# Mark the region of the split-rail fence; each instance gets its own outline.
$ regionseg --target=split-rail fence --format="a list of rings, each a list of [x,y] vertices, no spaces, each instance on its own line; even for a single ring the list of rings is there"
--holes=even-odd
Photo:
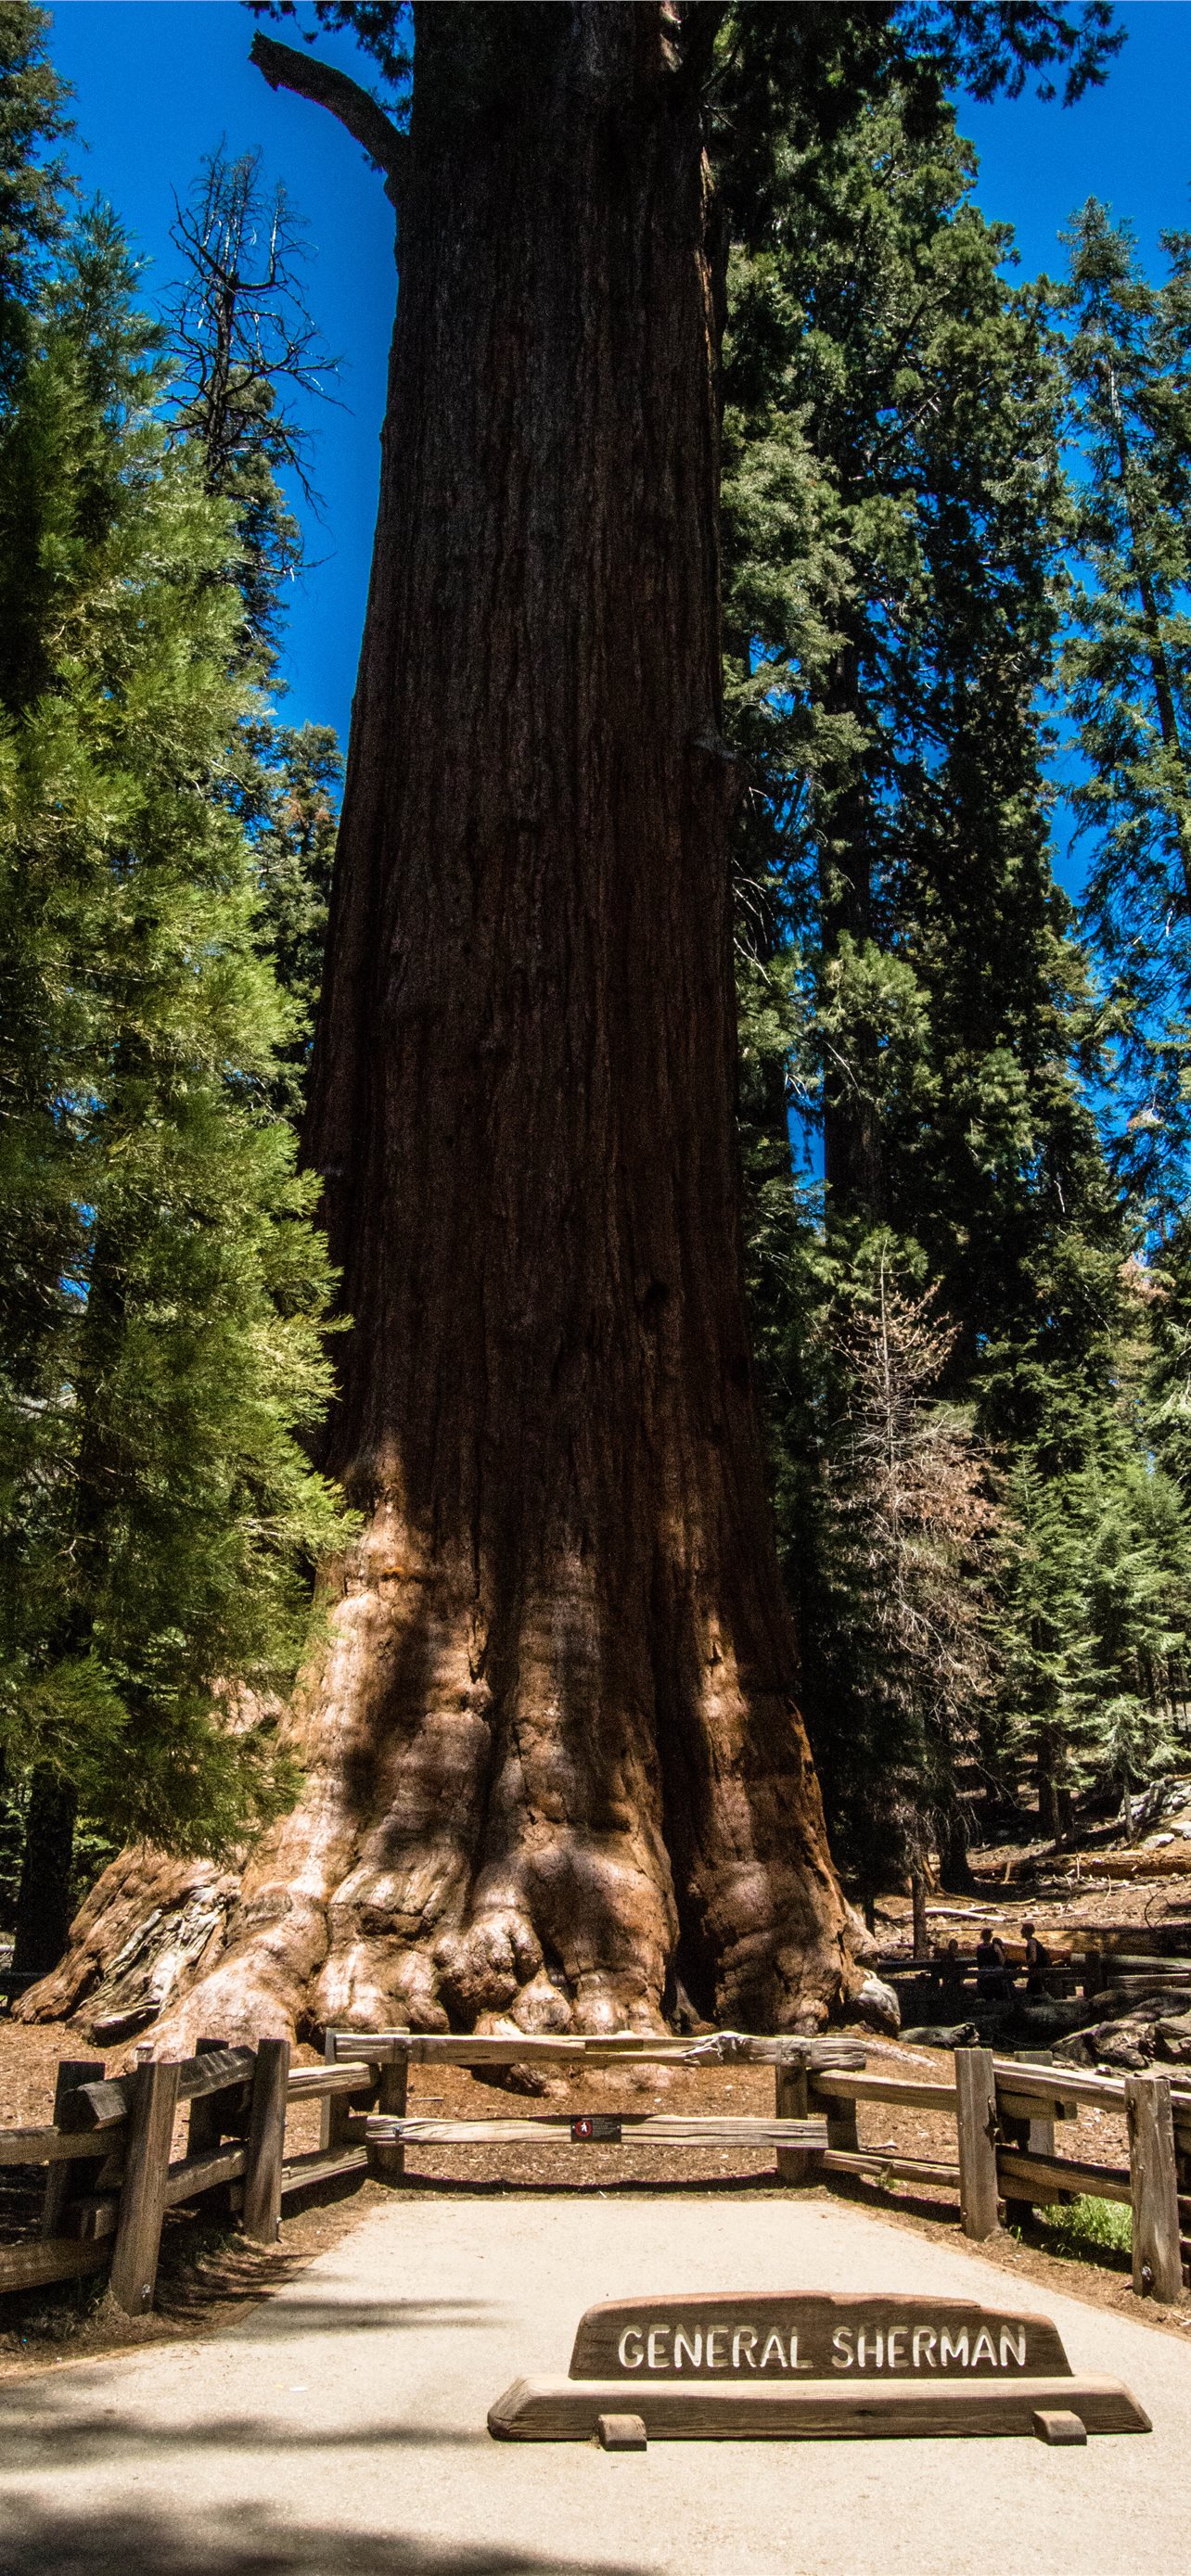
[[[0,2292],[24,2290],[110,2267],[111,2297],[128,2314],[152,2306],[164,2217],[169,2209],[196,2205],[234,2217],[250,2242],[274,2243],[287,2204],[318,2185],[373,2177],[400,2186],[409,2148],[613,2138],[668,2146],[773,2148],[778,2181],[796,2187],[860,2176],[946,2186],[958,2195],[963,2232],[979,2241],[997,2230],[1002,2202],[1009,2217],[1086,2194],[1131,2207],[1133,2284],[1139,2295],[1177,2301],[1191,2254],[1191,2092],[1157,2070],[1117,2079],[996,2056],[980,2046],[954,2050],[951,2081],[868,2072],[864,2044],[846,2035],[804,2039],[719,2032],[701,2036],[511,2037],[330,2031],[323,2065],[291,2068],[288,2042],[264,2038],[254,2050],[205,2041],[186,2062],[150,2061],[115,2079],[93,2061],[65,2060],[58,2069],[52,2124],[0,2131],[0,2168],[46,2168],[40,2239],[0,2246]],[[575,2070],[629,2063],[717,2067],[769,2064],[775,2073],[774,2116],[551,2112],[473,2121],[407,2115],[410,2065],[529,2065]],[[861,2140],[857,2112],[863,2104],[941,2112],[956,2125],[955,2159],[903,2156]],[[1125,2116],[1129,2164],[1114,2167],[1055,2153],[1055,2127],[1094,2107]],[[322,2101],[321,2146],[286,2159],[288,2111],[313,2098]],[[179,2105],[189,2105],[185,2153],[171,2154]]]

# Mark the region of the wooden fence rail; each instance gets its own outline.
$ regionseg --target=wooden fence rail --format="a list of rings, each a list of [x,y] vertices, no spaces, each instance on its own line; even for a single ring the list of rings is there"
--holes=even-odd
[[[255,2049],[227,2049],[219,2041],[203,2042],[190,2061],[149,2063],[120,2078],[106,2079],[102,2064],[66,2060],[57,2073],[53,2125],[0,2131],[0,2168],[47,2167],[41,2240],[0,2247],[0,2292],[30,2289],[111,2266],[110,2293],[126,2313],[140,2313],[152,2305],[164,2216],[168,2209],[217,2197],[224,2210],[238,2214],[244,2234],[255,2242],[274,2242],[284,2203],[315,2185],[346,2175],[364,2179],[370,2162],[362,2134],[344,2138],[330,2155],[319,2151],[285,2159],[285,2123],[290,2106],[328,2093],[358,2104],[375,2102],[380,2091],[380,2070],[371,2063],[290,2070],[288,2041],[266,2039]],[[177,2104],[190,2104],[186,2154],[171,2158]]]
[[[954,2084],[814,2072],[809,2079],[809,2098],[827,2103],[902,2102],[956,2119],[961,2220],[965,2233],[980,2241],[999,2225],[999,2202],[1012,2216],[1086,2195],[1130,2206],[1132,2217],[1132,2272],[1135,2292],[1167,2303],[1179,2300],[1191,2254],[1191,2090],[1175,2090],[1160,2069],[1116,2079],[1058,2067],[997,2058],[979,2047],[953,2051]],[[1129,2164],[1117,2167],[1055,2153],[1054,2126],[1092,2107],[1121,2112],[1127,2124]],[[891,2156],[881,2169],[904,2178],[930,2179],[927,2167]],[[823,2165],[841,2170],[843,2160],[828,2153]]]
[[[997,2057],[980,2047],[956,2050],[949,2081],[868,2071],[864,2043],[846,2036],[805,2039],[719,2032],[692,2039],[650,2034],[536,2038],[332,2031],[323,2066],[290,2069],[288,2042],[265,2039],[254,2051],[202,2040],[194,2057],[181,2063],[151,2062],[111,2080],[97,2062],[70,2060],[58,2069],[52,2124],[0,2131],[0,2167],[46,2168],[41,2239],[0,2248],[0,2291],[34,2288],[111,2266],[111,2296],[130,2314],[152,2305],[165,2212],[203,2200],[238,2218],[250,2241],[274,2242],[286,2201],[322,2182],[373,2176],[399,2185],[409,2146],[558,2141],[585,2133],[585,2118],[558,2112],[475,2120],[407,2116],[410,2065],[605,2067],[630,2063],[772,2067],[774,2116],[624,2112],[591,2121],[597,2137],[607,2118],[616,2137],[671,2146],[773,2148],[779,2180],[794,2186],[859,2176],[939,2185],[958,2193],[963,2230],[978,2241],[997,2228],[1002,2202],[1010,2215],[1086,2193],[1131,2206],[1134,2289],[1162,2301],[1178,2299],[1191,2246],[1191,2091],[1158,2072],[1118,2079]],[[941,2112],[956,2130],[954,2157],[905,2156],[859,2138],[858,2110],[864,2105]],[[1055,2152],[1055,2128],[1090,2108],[1115,2109],[1126,2121],[1129,2162],[1115,2167]],[[287,2111],[312,2098],[323,2104],[320,2146],[286,2160]],[[178,2104],[189,2104],[186,2153],[171,2155]]]

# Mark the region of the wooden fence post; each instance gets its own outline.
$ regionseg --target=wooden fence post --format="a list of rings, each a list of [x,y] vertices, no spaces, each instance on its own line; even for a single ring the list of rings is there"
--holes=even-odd
[[[775,2066],[775,2110],[777,2118],[800,2118],[809,2116],[809,2088],[806,2062],[790,2062],[779,2059]],[[804,2185],[814,2180],[817,2169],[806,2151],[779,2146],[775,2154],[778,2180],[788,2184]]]
[[[189,2115],[186,2151],[188,2157],[215,2153],[222,2143],[229,2114],[227,2093],[198,2095],[192,2102]],[[213,2186],[202,2197],[204,2208],[214,2216],[229,2218],[235,2205],[232,2184],[224,2182]],[[199,2038],[195,2044],[195,2056],[224,2049],[228,2044],[225,2038],[208,2035]]]
[[[186,2155],[191,2156],[212,2151],[221,2143],[226,2106],[223,2097],[217,2093],[197,2096],[192,2102],[189,2115]],[[199,2055],[224,2048],[226,2042],[220,2038],[205,2036],[198,2039],[195,2045],[195,2054]]]
[[[1132,2283],[1135,2293],[1167,2303],[1177,2302],[1183,2289],[1177,2170],[1169,2077],[1153,2071],[1126,2076],[1124,2090],[1128,2131],[1132,2201]]]
[[[828,2148],[858,2154],[860,2146],[857,2119],[857,2103],[854,2099],[828,2095],[818,2105],[826,2109],[828,2141]]]
[[[954,2051],[962,2232],[978,2241],[995,2233],[998,2227],[997,2118],[992,2051],[982,2048],[962,2048]]]
[[[377,2113],[403,2118],[407,2108],[409,2061],[406,2053],[392,2057],[381,2065],[378,2097],[376,2107]],[[368,2171],[375,2179],[394,2184],[403,2181],[405,2176],[405,2149],[403,2145],[386,2145],[369,2141],[367,2147]]]
[[[135,2069],[124,2177],[121,2191],[110,2286],[115,2303],[128,2314],[141,2314],[152,2306],[165,2205],[171,2145],[181,2066],[176,2062],[153,2061]]]
[[[253,2082],[242,2219],[244,2235],[256,2242],[273,2245],[279,2233],[290,2045],[287,2039],[267,2038],[258,2042],[256,2070]]]
[[[41,2228],[43,2239],[58,2235],[64,2208],[70,2199],[94,2188],[95,2159],[51,2164],[48,2168]],[[104,2079],[104,2061],[67,2061],[59,2061],[56,2074],[52,2125],[58,2126],[63,2105],[68,2095],[85,2083]]]
[[[320,2151],[335,2150],[345,2143],[347,2135],[347,2122],[350,2115],[350,2098],[342,2094],[331,2094],[323,2097],[320,2112]],[[324,2040],[324,2062],[330,2065],[336,2064],[335,2032],[327,2029]]]

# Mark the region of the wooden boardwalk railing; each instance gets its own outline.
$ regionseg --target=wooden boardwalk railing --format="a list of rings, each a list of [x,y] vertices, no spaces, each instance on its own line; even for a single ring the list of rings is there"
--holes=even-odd
[[[1002,2201],[1010,2214],[1086,2193],[1127,2204],[1133,2213],[1133,2280],[1139,2295],[1178,2300],[1191,2244],[1191,2087],[1175,2088],[1161,2071],[1116,2079],[997,2058],[979,2047],[954,2051],[950,2081],[868,2072],[864,2044],[845,2035],[805,2039],[720,2032],[693,2039],[647,2034],[542,2038],[332,2031],[323,2065],[291,2070],[286,2040],[263,2040],[254,2051],[207,2041],[185,2063],[151,2062],[110,2080],[99,2063],[66,2060],[59,2069],[52,2124],[0,2132],[0,2167],[46,2167],[41,2238],[0,2248],[0,2291],[27,2289],[111,2266],[111,2296],[130,2314],[152,2306],[165,2212],[201,2201],[235,2215],[250,2241],[273,2243],[287,2201],[316,2184],[347,2178],[402,2182],[407,2147],[611,2137],[695,2148],[724,2144],[774,2150],[778,2180],[796,2186],[859,2175],[940,2185],[958,2194],[964,2232],[979,2241],[997,2228]],[[776,2091],[773,2116],[632,2112],[586,2115],[556,2112],[475,2120],[411,2118],[405,2109],[410,2065],[494,2066],[524,2063],[573,2068],[649,2062],[703,2067],[772,2066]],[[860,2139],[857,2109],[863,2104],[941,2112],[955,2127],[955,2158],[903,2156]],[[1118,2167],[1055,2154],[1054,2129],[1088,2107],[1117,2110],[1126,2120],[1130,2161]],[[286,2114],[312,2097],[324,2108],[320,2148],[286,2159]],[[185,2152],[171,2155],[178,2104],[190,2105]]]

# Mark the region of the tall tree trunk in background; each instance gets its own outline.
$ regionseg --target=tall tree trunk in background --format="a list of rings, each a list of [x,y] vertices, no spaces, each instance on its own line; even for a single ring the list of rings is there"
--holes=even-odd
[[[12,1967],[14,1974],[39,1977],[55,1967],[66,1949],[71,1917],[70,1897],[77,1798],[74,1789],[51,1766],[36,1766],[31,1783],[18,1896]]]
[[[401,186],[401,282],[374,564],[352,733],[308,1139],[350,1316],[326,1457],[366,1521],[332,1604],[327,1649],[293,1720],[307,1784],[299,1806],[251,1858],[223,1957],[171,2021],[172,2032],[334,2024],[588,2029],[656,2023],[676,1974],[703,2008],[759,2026],[812,2025],[860,1980],[794,1693],[795,1656],[769,1522],[743,1305],[728,854],[732,769],[720,740],[715,303],[697,85],[664,5],[419,9],[415,97]]]

